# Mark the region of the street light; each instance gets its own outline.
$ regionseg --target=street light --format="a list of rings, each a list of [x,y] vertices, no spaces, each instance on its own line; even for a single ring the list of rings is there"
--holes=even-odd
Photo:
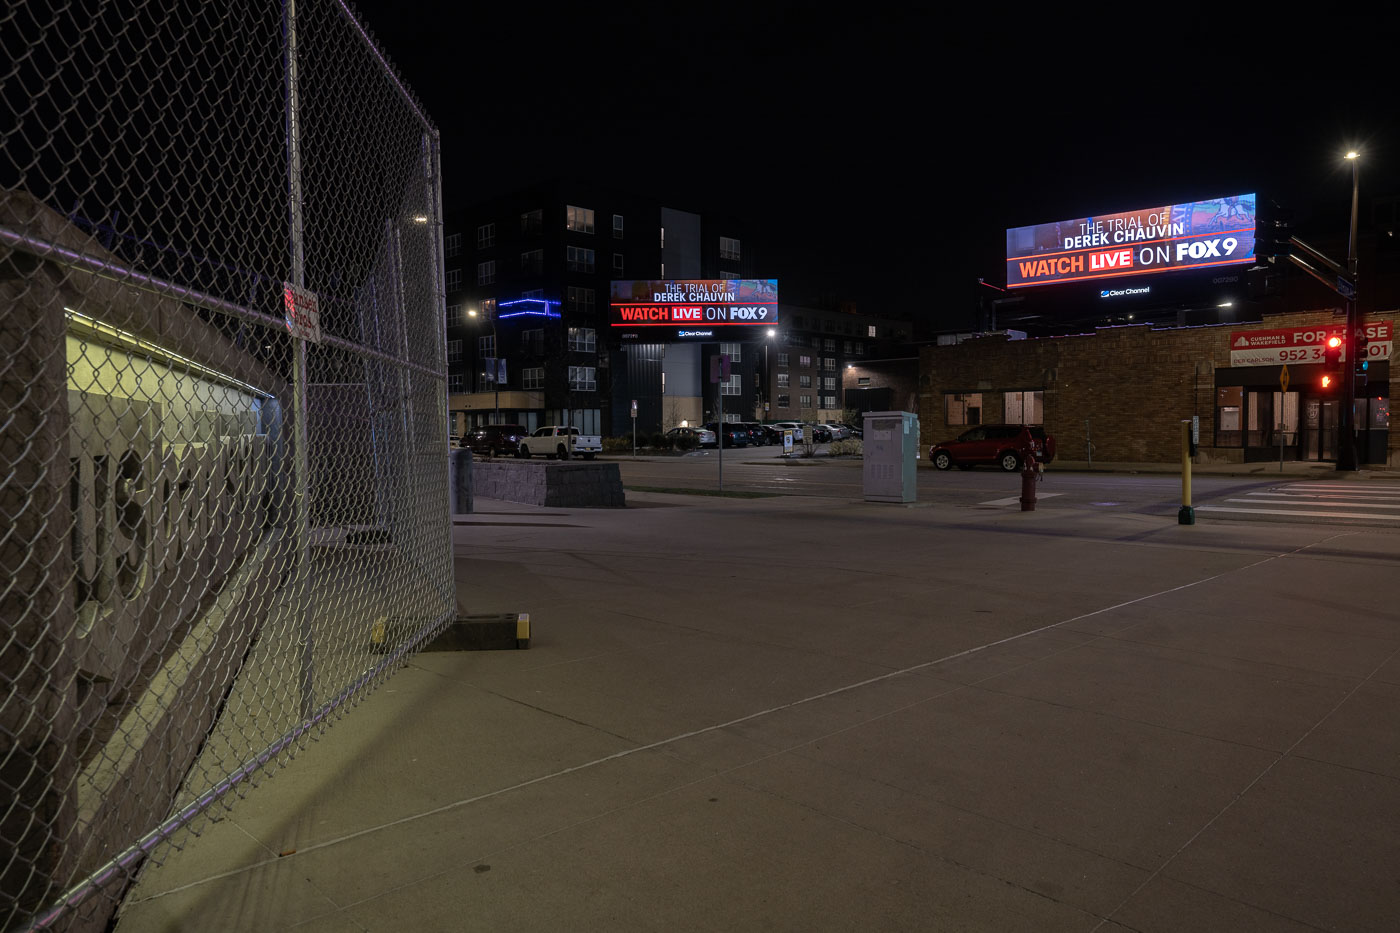
[[[769,347],[778,332],[773,327],[766,330],[766,339],[764,343],[764,397],[762,401],[764,408],[759,417],[760,421],[765,421],[769,412],[769,405],[771,398],[772,378],[769,359]]]
[[[1345,353],[1348,365],[1354,369],[1356,360],[1357,300],[1358,285],[1356,244],[1357,235],[1359,181],[1359,151],[1349,150],[1344,157],[1351,162],[1353,179],[1347,269],[1351,287],[1346,302],[1346,314]],[[1348,375],[1343,381],[1340,401],[1338,471],[1357,471],[1357,436],[1355,422],[1355,377]]]

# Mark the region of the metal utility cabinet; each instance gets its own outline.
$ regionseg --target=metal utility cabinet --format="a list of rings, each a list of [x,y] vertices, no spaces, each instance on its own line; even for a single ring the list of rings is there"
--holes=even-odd
[[[909,412],[864,412],[863,462],[863,478],[864,498],[869,501],[910,503],[916,501],[916,465],[919,441],[919,424],[917,415]]]

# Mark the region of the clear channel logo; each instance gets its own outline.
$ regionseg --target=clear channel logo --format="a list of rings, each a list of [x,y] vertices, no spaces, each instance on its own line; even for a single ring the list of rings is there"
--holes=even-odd
[[[1147,294],[1152,290],[1150,286],[1135,288],[1113,289],[1103,289],[1100,293],[1100,298],[1111,298]]]

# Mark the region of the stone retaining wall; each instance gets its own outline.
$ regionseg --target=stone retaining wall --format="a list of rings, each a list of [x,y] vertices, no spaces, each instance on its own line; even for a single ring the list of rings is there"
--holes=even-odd
[[[504,500],[542,506],[584,508],[625,507],[625,499],[618,463],[592,462],[540,462],[504,460],[475,461],[471,464],[472,490],[473,497]]]

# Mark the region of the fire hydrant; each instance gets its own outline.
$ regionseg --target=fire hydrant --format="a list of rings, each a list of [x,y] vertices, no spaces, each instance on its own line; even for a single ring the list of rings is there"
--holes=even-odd
[[[1034,511],[1036,504],[1036,482],[1042,478],[1039,464],[1030,450],[1026,450],[1022,457],[1022,466],[1021,470],[1022,488],[1020,499],[1021,511]]]

